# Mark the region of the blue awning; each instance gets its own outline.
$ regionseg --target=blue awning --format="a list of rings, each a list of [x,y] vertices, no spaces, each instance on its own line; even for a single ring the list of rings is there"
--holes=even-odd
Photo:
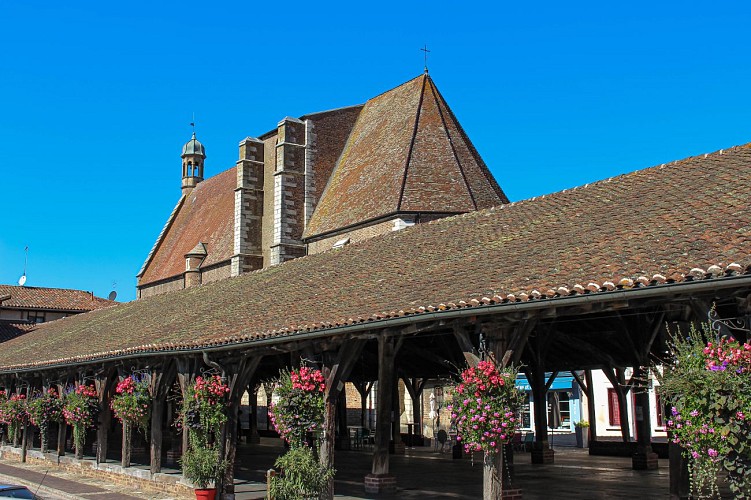
[[[574,378],[570,375],[558,375],[553,382],[549,390],[571,390],[574,386]],[[517,375],[516,384],[515,384],[517,388],[526,392],[531,392],[531,387],[525,375]],[[546,373],[546,380],[550,378],[551,373]]]

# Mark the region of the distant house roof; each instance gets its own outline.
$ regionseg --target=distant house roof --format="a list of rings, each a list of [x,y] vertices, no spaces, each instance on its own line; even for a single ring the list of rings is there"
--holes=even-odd
[[[207,256],[202,265],[203,267],[229,260],[233,254],[234,208],[234,190],[237,182],[235,168],[231,168],[198,184],[178,205],[164,228],[138,276],[140,285],[159,281],[182,274],[185,269],[185,255],[192,251],[199,242],[206,242]]]
[[[0,320],[0,342],[4,342],[19,336],[33,329],[36,324],[32,322],[12,320]]]
[[[76,312],[83,312],[113,306],[114,302],[94,296],[91,292],[79,290],[54,288],[0,285],[0,308],[28,309],[39,310],[54,310]]]
[[[674,285],[692,287],[691,281],[738,280],[727,276],[751,272],[751,148],[744,146],[608,179],[566,191],[423,224],[244,275],[39,325],[27,334],[0,345],[0,370],[74,363],[151,352],[233,345],[259,339],[279,339],[307,332],[326,332],[336,327],[372,323],[374,328],[383,319],[446,313],[467,308],[482,312],[483,307],[519,307],[521,303],[544,304],[578,295],[606,296],[618,287],[637,297],[641,289],[674,291]]]
[[[488,208],[508,201],[428,75],[424,74],[368,101],[360,113],[335,169],[306,229],[304,237],[310,239],[398,213],[426,213],[453,214]]]

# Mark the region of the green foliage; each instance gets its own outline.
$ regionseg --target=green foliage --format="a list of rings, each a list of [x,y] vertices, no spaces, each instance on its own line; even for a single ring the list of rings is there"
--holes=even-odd
[[[580,421],[575,423],[575,427],[580,428],[588,428],[590,427],[590,423],[587,421]]]
[[[54,388],[51,388],[46,391],[34,395],[28,404],[28,410],[31,422],[39,428],[42,444],[42,450],[46,451],[49,431],[49,424],[52,422],[59,422],[63,421],[63,402]]]
[[[141,430],[145,436],[148,428],[150,414],[151,398],[148,388],[148,380],[145,378],[140,378],[132,374],[119,382],[117,386],[111,402],[111,408],[116,416],[121,422],[126,423]]]
[[[275,467],[281,470],[280,474],[272,478],[270,490],[271,497],[277,500],[303,500],[313,498],[318,498],[320,494],[326,490],[329,480],[333,478],[336,472],[334,469],[320,464],[309,447],[305,446],[293,447],[286,453],[276,460]]]
[[[309,434],[314,433],[321,429],[324,421],[324,402],[323,397],[325,389],[324,379],[320,370],[303,366],[298,370],[281,372],[275,393],[280,397],[278,403],[271,408],[270,415],[271,422],[282,438],[289,442],[292,447],[304,445]]]
[[[659,390],[672,405],[667,425],[673,442],[683,447],[690,464],[692,496],[700,498],[705,495],[718,496],[717,475],[721,470],[727,471],[730,488],[739,499],[751,497],[751,449],[747,438],[751,433],[751,345],[740,343],[732,339],[718,339],[708,325],[703,325],[701,331],[693,328],[685,339],[679,332],[673,336],[671,346],[672,362],[664,373]]]
[[[198,376],[193,384],[189,386],[182,404],[179,421],[181,426],[187,426],[196,440],[206,447],[211,441],[212,437],[216,435],[227,420],[226,409],[226,394],[230,391],[219,376],[202,377]]]
[[[227,462],[220,459],[218,451],[214,446],[204,446],[199,439],[191,439],[191,444],[190,448],[179,460],[182,470],[183,476],[193,483],[198,489],[205,489],[211,484],[217,481],[227,468]]]

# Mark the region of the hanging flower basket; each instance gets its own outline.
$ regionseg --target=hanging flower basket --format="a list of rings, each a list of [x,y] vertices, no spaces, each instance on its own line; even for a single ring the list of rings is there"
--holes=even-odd
[[[64,396],[63,411],[63,415],[67,424],[73,426],[73,432],[75,452],[75,456],[79,459],[83,457],[83,449],[85,442],[85,436],[87,430],[95,427],[98,414],[98,398],[97,393],[94,387],[89,385],[80,385],[74,388],[70,388]]]
[[[140,378],[134,375],[130,375],[118,383],[113,397],[111,403],[111,408],[116,418],[126,425],[140,429],[146,435],[149,421],[151,398],[148,389],[148,381],[144,378]]]
[[[463,444],[465,451],[483,451],[493,456],[501,449],[503,444],[510,442],[520,425],[518,414],[523,402],[523,395],[515,386],[517,369],[510,367],[499,370],[493,362],[482,361],[475,367],[471,367],[463,371],[461,375],[462,382],[457,385],[452,402],[448,407],[458,432],[457,440]]]
[[[35,394],[29,402],[28,406],[31,423],[39,428],[41,441],[41,452],[47,452],[49,435],[49,423],[59,423],[63,421],[63,402],[55,388],[50,388],[43,392]]]

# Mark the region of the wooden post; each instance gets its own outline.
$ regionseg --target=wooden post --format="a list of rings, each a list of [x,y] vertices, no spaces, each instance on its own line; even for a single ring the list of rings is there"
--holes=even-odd
[[[132,438],[132,428],[131,424],[126,421],[122,421],[122,438],[121,461],[121,466],[125,468],[130,467],[131,458]]]
[[[150,442],[150,470],[152,474],[161,472],[161,460],[163,440],[163,429],[164,413],[166,405],[166,399],[169,388],[175,377],[176,367],[174,363],[166,363],[166,365],[158,365],[150,369],[149,392],[151,399]]]
[[[258,419],[257,415],[258,409],[258,393],[260,386],[257,384],[248,387],[249,400],[250,404],[249,413],[249,433],[247,441],[250,444],[256,444],[260,443],[260,436],[258,430]]]
[[[192,383],[195,378],[196,370],[194,359],[176,358],[177,376],[183,400],[186,396],[188,386]],[[185,454],[189,447],[189,430],[187,426],[183,425],[182,430],[181,454]]]
[[[637,383],[637,389],[635,393],[635,408],[634,408],[637,431],[637,447],[636,451],[632,457],[632,468],[636,470],[650,470],[658,468],[658,455],[652,451],[651,444],[651,422],[650,401],[648,389],[649,368],[636,366],[634,370],[634,379]]]
[[[585,378],[587,390],[586,393],[587,400],[588,420],[590,425],[588,439],[590,443],[597,440],[597,428],[596,413],[594,391],[593,379],[591,370],[585,370]]]
[[[21,455],[21,462],[25,464],[26,460],[28,443],[28,423],[24,421],[22,428],[22,432]]]
[[[68,427],[64,420],[58,421],[58,425],[57,454],[59,456],[65,456],[65,445],[67,434]],[[61,398],[63,397],[65,386],[62,382],[61,384],[57,384],[58,393]]]
[[[262,356],[244,357],[233,369],[231,373],[225,373],[230,391],[228,395],[228,418],[221,431],[220,454],[227,464],[224,474],[217,485],[217,491],[223,495],[234,496],[234,477],[236,450],[238,437],[237,433],[239,408],[243,394],[260,363]]]
[[[111,377],[115,374],[113,369],[99,373],[94,382],[98,397],[99,417],[99,424],[97,430],[97,442],[96,463],[105,463],[108,450],[108,432],[111,425],[112,415],[110,406],[111,394]]]
[[[503,479],[502,475],[503,467],[503,455],[500,451],[494,455],[485,451],[483,463],[483,500],[501,500],[503,493]]]
[[[382,334],[378,339],[378,375],[376,432],[371,473],[365,477],[365,489],[367,493],[393,492],[396,488],[396,478],[389,474],[389,444],[391,429],[391,411],[393,398],[394,378],[396,377],[394,363],[396,355],[396,343],[394,338]]]
[[[339,441],[337,449],[347,450],[351,449],[351,445],[348,426],[347,413],[347,406],[346,391],[342,390],[338,395],[337,406],[337,413],[336,420],[338,429]]]
[[[364,340],[346,340],[336,353],[330,352],[324,353],[324,364],[322,372],[325,379],[324,406],[324,421],[323,436],[319,458],[320,463],[324,466],[334,467],[334,456],[336,413],[339,395],[355,364],[358,360],[365,344]],[[327,489],[320,498],[330,499],[334,496],[334,483],[333,478],[328,483]]]

